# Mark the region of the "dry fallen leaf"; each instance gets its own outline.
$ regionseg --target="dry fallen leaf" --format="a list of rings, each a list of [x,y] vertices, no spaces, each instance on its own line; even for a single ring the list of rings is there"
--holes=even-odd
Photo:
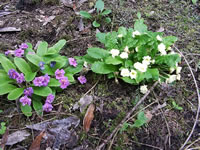
[[[146,118],[148,119],[147,122],[148,124],[150,122],[153,116],[151,112],[152,111],[147,110],[145,113]]]
[[[88,108],[86,113],[84,117],[83,124],[84,131],[87,132],[90,130],[91,123],[94,117],[95,104],[94,106],[94,104],[90,104],[90,106]]]
[[[32,143],[29,149],[30,150],[40,150],[40,146],[42,138],[45,136],[45,132],[43,130],[35,139]]]

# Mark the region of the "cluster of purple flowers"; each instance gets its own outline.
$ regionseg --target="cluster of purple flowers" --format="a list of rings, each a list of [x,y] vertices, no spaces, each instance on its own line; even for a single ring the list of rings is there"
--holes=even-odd
[[[23,106],[28,105],[30,106],[31,104],[31,99],[27,96],[30,96],[31,97],[33,93],[33,88],[31,87],[26,88],[24,91],[24,95],[26,96],[21,97],[19,101],[21,102]]]
[[[40,87],[43,86],[47,86],[50,80],[50,76],[47,75],[49,74],[45,74],[44,76],[37,77],[33,80],[33,84],[36,86]]]
[[[55,97],[53,94],[49,94],[46,99],[45,104],[43,106],[43,111],[49,112],[52,111],[53,108],[52,103]]]
[[[64,89],[68,87],[70,84],[70,83],[67,77],[64,76],[65,72],[63,69],[59,70],[58,68],[55,72],[55,76],[58,81],[59,79],[60,85],[61,83],[60,88]]]
[[[14,69],[10,69],[8,72],[9,78],[14,79],[18,82],[17,83],[21,84],[21,83],[25,81],[24,76],[24,74],[23,73],[19,73]]]
[[[78,79],[81,84],[85,84],[87,81],[88,80],[84,77],[86,76],[79,76]]]
[[[76,67],[78,65],[76,61],[76,59],[72,58],[68,58],[69,64],[74,67]]]
[[[5,54],[6,56],[10,54],[14,54],[15,57],[22,57],[24,54],[24,50],[28,48],[28,45],[26,43],[22,43],[19,47],[19,48],[14,51],[9,50],[5,52]]]

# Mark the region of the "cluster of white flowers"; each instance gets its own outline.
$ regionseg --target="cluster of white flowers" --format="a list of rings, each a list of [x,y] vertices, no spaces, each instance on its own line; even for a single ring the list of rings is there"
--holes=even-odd
[[[138,31],[134,31],[132,34],[132,36],[134,39],[136,35],[140,35],[142,34]]]
[[[162,41],[162,38],[158,35],[157,34],[156,38],[158,41]]]
[[[117,49],[114,49],[110,50],[110,53],[112,56],[114,58],[119,55],[120,51]]]
[[[166,46],[162,43],[161,43],[158,45],[158,49],[161,54],[162,55],[160,56],[165,55],[167,54],[165,48],[166,50]]]
[[[121,34],[120,33],[117,37],[121,38],[122,37],[124,36]]]
[[[112,49],[112,50],[110,50],[110,53],[114,59],[116,56],[120,56],[122,59],[127,59],[128,58],[128,55],[130,52],[129,52],[129,49],[128,46],[127,46],[124,48],[124,52],[123,52],[120,54],[120,51],[118,49]],[[119,55],[120,54],[120,55]]]
[[[180,80],[181,76],[180,73],[182,69],[182,67],[180,67],[179,68],[178,63],[175,68],[170,68],[170,73],[173,73],[176,69],[176,74],[174,75],[170,75],[169,78],[166,79],[166,83],[171,83],[177,80]]]
[[[142,85],[144,86],[140,86],[140,91],[142,94],[146,94],[148,91],[147,85]]]
[[[137,72],[136,71],[132,69],[129,71],[129,69],[125,68],[126,69],[122,69],[121,72],[121,76],[126,77],[130,77],[132,79],[136,79],[137,75]]]

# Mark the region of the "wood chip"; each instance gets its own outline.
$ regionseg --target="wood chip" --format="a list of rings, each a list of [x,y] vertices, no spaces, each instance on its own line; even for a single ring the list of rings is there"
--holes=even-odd
[[[85,132],[88,132],[90,129],[91,123],[94,117],[95,104],[94,106],[94,104],[90,104],[90,106],[88,108],[83,121],[83,127]]]
[[[3,27],[5,28],[0,28],[0,33],[13,32],[20,32],[21,30],[21,28],[9,27]]]

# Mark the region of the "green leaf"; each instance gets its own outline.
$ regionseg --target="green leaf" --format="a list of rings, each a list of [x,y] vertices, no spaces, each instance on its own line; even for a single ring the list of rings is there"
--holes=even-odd
[[[88,55],[89,55],[94,58],[99,59],[105,58],[109,56],[109,52],[101,48],[95,47],[91,48],[90,47],[87,51]]]
[[[0,55],[0,62],[5,71],[7,72],[11,69],[15,69],[16,71],[16,67],[15,66],[9,59],[2,55]]]
[[[128,68],[133,66],[133,62],[130,60],[126,60],[125,63],[125,68]]]
[[[8,75],[5,71],[5,70],[0,69],[0,86],[4,84],[6,84],[10,83],[15,82],[12,78],[11,80]]]
[[[36,66],[39,67],[39,63],[43,61],[42,57],[41,57],[36,54],[27,54],[27,59]]]
[[[141,19],[141,13],[139,11],[137,14],[138,19]]]
[[[118,30],[118,35],[122,34],[123,36],[123,37],[127,35],[127,31],[125,27],[119,27]]]
[[[107,9],[103,11],[102,14],[103,16],[106,15],[110,14],[112,11]]]
[[[140,19],[136,20],[136,21],[134,25],[134,30],[141,32],[139,33],[143,33],[147,32],[147,27],[144,23],[144,20],[143,19]]]
[[[61,40],[59,40],[54,46],[49,48],[48,51],[52,51],[52,50],[57,52],[58,54],[60,51],[64,46],[66,44],[66,40],[64,39]]]
[[[69,66],[65,69],[65,73],[68,74],[73,74],[73,75],[78,73],[82,71],[83,67],[81,64],[79,64],[75,67],[71,66]]]
[[[6,130],[6,125],[5,127],[6,123],[5,122],[1,122],[0,135],[3,135],[4,134]]]
[[[29,117],[32,116],[32,110],[31,106],[27,105],[23,106],[22,103],[20,106],[21,110],[25,116]]]
[[[92,64],[91,70],[96,73],[101,74],[109,74],[109,73],[117,71],[118,69],[116,66],[112,65],[106,64],[103,62],[94,62],[96,63]]]
[[[7,95],[8,100],[16,100],[17,99],[23,94],[24,88],[17,88],[13,90],[8,94],[8,97]]]
[[[137,127],[138,128],[145,124],[147,121],[148,120],[145,115],[143,111],[142,111],[140,112],[139,112],[137,116],[137,120],[134,122],[133,127]]]
[[[120,57],[116,57],[114,58],[111,56],[110,56],[106,58],[105,61],[106,64],[118,65],[123,63],[123,61]]]
[[[111,18],[110,17],[106,17],[105,20],[105,22],[109,24],[111,22]]]
[[[192,0],[192,2],[195,6],[196,5],[198,0]]]
[[[95,7],[97,10],[97,12],[101,11],[101,13],[104,9],[104,2],[102,0],[98,0],[95,5]]]
[[[53,70],[50,66],[46,65],[44,65],[45,69],[43,70],[42,71],[43,74],[54,75],[54,71]],[[54,66],[54,68],[55,68],[55,67]]]
[[[41,100],[41,98],[37,99],[33,98],[32,103],[33,101],[33,107],[36,112],[39,116],[42,116],[43,114],[43,106]]]
[[[98,41],[99,41],[104,44],[106,43],[105,36],[106,38],[106,34],[104,33],[98,32],[96,35]]]
[[[30,72],[32,72],[32,71],[28,63],[22,58],[15,57],[14,60],[14,62],[15,64],[22,73],[26,74]]]
[[[52,92],[51,88],[47,87],[33,87],[34,94],[37,95],[45,97],[52,93]]]
[[[60,86],[60,82],[57,80],[53,78],[50,78],[50,82],[48,84],[49,87],[59,87]]]
[[[128,77],[122,77],[121,79],[125,82],[127,83],[136,85],[137,84],[136,81]]]
[[[48,47],[48,43],[46,42],[41,42],[38,47],[37,50],[37,55],[42,56],[46,54],[47,52]]]
[[[16,86],[9,84],[2,84],[4,85],[0,85],[0,95],[3,95],[8,93],[17,88]]]
[[[67,76],[70,83],[74,83],[75,81],[74,76],[73,78],[73,74],[67,74],[69,73],[65,74],[66,78]]]
[[[149,67],[145,73],[145,77],[148,81],[150,79],[157,80],[158,80],[159,76],[159,72],[157,68],[151,69]]]
[[[80,15],[83,17],[88,19],[92,18],[91,14],[85,11],[80,11]]]
[[[94,22],[92,23],[94,27],[100,27],[100,24],[95,20],[96,21],[92,21]]]
[[[34,72],[27,72],[25,75],[25,80],[28,82],[32,81],[35,77],[37,73],[37,72],[32,73]]]
[[[164,37],[162,41],[164,44],[164,46],[165,44],[167,48],[168,47],[172,45],[177,41],[177,37],[173,36],[166,36],[168,37]]]
[[[137,71],[136,82],[139,83],[143,80],[144,80],[145,76],[145,74],[139,71]]]
[[[180,62],[181,60],[180,56],[177,54],[167,54],[169,55],[159,56],[156,58],[156,64],[161,64],[166,65],[170,67],[175,67],[177,62]]]

